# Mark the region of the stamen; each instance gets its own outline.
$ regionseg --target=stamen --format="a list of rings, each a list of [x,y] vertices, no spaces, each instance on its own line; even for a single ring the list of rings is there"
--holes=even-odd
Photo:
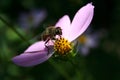
[[[55,39],[54,48],[55,52],[56,52],[60,55],[64,55],[70,52],[71,48],[72,50],[71,43],[69,41],[64,38],[60,37],[62,38],[60,38],[56,40]]]

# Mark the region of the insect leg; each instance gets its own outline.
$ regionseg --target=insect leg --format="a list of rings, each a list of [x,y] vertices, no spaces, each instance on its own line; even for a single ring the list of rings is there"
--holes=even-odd
[[[47,44],[50,39],[50,38],[49,36],[45,42],[45,46],[48,50],[48,55],[49,53],[49,46],[48,48]]]

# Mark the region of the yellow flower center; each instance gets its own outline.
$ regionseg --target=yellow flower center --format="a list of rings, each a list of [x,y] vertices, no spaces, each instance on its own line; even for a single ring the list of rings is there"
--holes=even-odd
[[[56,52],[60,55],[65,55],[66,54],[72,49],[71,44],[69,41],[64,38],[60,38],[60,39],[55,40],[54,47],[55,52]]]
[[[83,35],[78,38],[79,42],[84,44],[86,41],[86,36]]]

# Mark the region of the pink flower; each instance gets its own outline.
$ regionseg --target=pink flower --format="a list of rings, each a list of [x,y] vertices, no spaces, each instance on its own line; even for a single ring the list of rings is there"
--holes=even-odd
[[[68,39],[66,40],[71,43],[74,40],[80,36],[87,28],[91,22],[91,21],[93,17],[94,10],[94,6],[90,3],[89,3],[80,9],[78,11],[75,15],[73,19],[72,24],[71,22],[68,15],[63,16],[56,24],[55,26],[57,26],[61,27],[62,31],[62,36],[64,39]],[[52,56],[54,51],[53,47],[57,44],[57,42],[56,40],[56,44],[52,44],[49,42],[48,44],[50,49],[50,53],[48,55],[48,51],[46,47],[45,46],[45,42],[43,41],[39,41],[33,44],[26,50],[21,54],[17,56],[16,56],[13,58],[12,59],[13,62],[18,65],[21,66],[27,67],[36,65],[41,63],[47,60]],[[67,46],[69,46],[68,44]],[[64,47],[63,45],[62,47]]]
[[[38,27],[40,24],[41,23],[44,21],[47,16],[47,13],[45,9],[33,9],[28,13],[26,13],[24,12],[20,14],[19,21],[20,26],[25,30],[29,30],[30,28],[34,26],[34,27]]]
[[[88,34],[87,32],[78,38],[77,38],[76,42],[77,40],[77,49],[78,53],[79,53],[84,56],[86,56],[90,53],[90,49],[98,47],[100,40],[101,37],[102,39],[102,34],[105,33],[101,30],[96,32],[91,32],[91,29],[86,29],[88,30]]]

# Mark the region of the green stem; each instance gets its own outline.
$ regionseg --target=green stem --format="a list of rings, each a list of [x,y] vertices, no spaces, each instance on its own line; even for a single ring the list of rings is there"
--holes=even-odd
[[[4,23],[12,30],[24,41],[28,44],[30,45],[29,41],[18,32],[13,26],[13,25],[8,22],[0,16],[0,20]]]

